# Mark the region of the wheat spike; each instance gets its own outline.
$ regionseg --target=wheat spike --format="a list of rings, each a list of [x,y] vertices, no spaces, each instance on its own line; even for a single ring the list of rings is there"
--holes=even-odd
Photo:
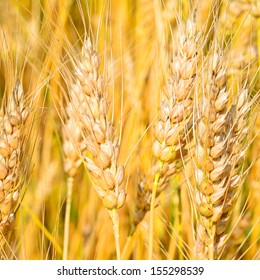
[[[110,210],[122,207],[125,201],[126,194],[123,183],[124,175],[124,168],[117,165],[119,149],[118,138],[115,136],[113,124],[108,120],[108,109],[109,105],[105,96],[105,85],[103,80],[103,76],[98,74],[99,62],[99,58],[97,53],[93,48],[93,47],[89,38],[84,44],[82,51],[82,55],[81,60],[76,69],[76,76],[85,95],[86,110],[84,112],[81,116],[81,125],[85,135],[84,140],[86,144],[86,148],[90,156],[85,157],[87,167],[90,172],[95,183],[95,189],[97,193],[102,200],[105,207]]]
[[[77,121],[77,128],[80,128],[81,133],[78,134],[78,141],[82,142],[78,146],[81,153],[86,150],[86,154],[82,155],[85,164],[91,175],[97,195],[101,198],[103,204],[108,210],[113,222],[114,232],[116,241],[117,257],[120,260],[119,237],[119,219],[117,210],[124,205],[126,197],[126,191],[124,185],[124,167],[118,165],[119,144],[119,140],[115,133],[114,127],[108,116],[109,105],[105,93],[106,89],[103,77],[99,72],[100,59],[91,42],[89,37],[84,43],[82,49],[81,56],[76,63],[75,70],[75,79],[74,90],[71,94],[71,101],[70,108]],[[74,149],[75,160],[70,160],[69,166],[71,167],[70,171],[75,169],[79,163]]]
[[[241,89],[238,95],[236,103],[229,105],[229,92],[227,88],[227,73],[222,56],[218,53],[214,54],[210,79],[205,90],[206,94],[202,97],[202,101],[199,105],[199,111],[198,122],[195,128],[197,140],[195,140],[195,167],[196,171],[195,176],[196,186],[194,194],[194,199],[198,212],[198,218],[196,244],[196,255],[198,259],[218,259],[227,241],[228,234],[227,229],[230,219],[233,207],[237,199],[237,194],[236,189],[241,185],[240,164],[245,155],[245,145],[243,145],[247,132],[247,120],[249,108],[248,93],[248,89]]]
[[[2,112],[0,118],[0,125],[1,129],[0,140],[0,244],[11,229],[14,223],[16,209],[19,203],[19,197],[22,184],[21,176],[20,175],[22,171],[21,166],[21,162],[24,155],[25,148],[24,147],[25,136],[24,131],[24,126],[28,116],[28,110],[25,105],[24,94],[21,84],[17,82],[9,99],[6,108],[2,108]]]
[[[193,101],[194,81],[196,77],[196,73],[198,57],[197,44],[198,36],[194,22],[190,20],[186,24],[186,29],[180,32],[177,51],[170,66],[167,83],[162,93],[158,119],[155,126],[155,138],[152,149],[154,157],[153,161],[153,165],[146,176],[144,176],[138,186],[136,209],[134,217],[134,222],[135,226],[132,230],[133,232],[138,224],[143,218],[150,207],[153,187],[156,175],[159,174],[158,185],[156,191],[156,198],[168,185],[170,176],[174,174],[181,163],[181,159],[188,153],[185,148],[187,133],[191,124],[192,119]]]

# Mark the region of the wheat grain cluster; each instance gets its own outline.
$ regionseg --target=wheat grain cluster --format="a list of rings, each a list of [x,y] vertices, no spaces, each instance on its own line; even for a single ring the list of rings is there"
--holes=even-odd
[[[0,101],[0,259],[118,259],[133,260],[152,259],[203,260],[260,259],[260,179],[258,169],[260,165],[259,111],[260,69],[260,5],[258,0],[138,0],[42,1],[24,0],[14,1],[2,0],[0,4]]]

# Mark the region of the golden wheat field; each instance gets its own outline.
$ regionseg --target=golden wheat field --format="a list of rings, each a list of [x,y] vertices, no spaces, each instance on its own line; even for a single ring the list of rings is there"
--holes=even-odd
[[[37,0],[0,0],[0,101],[0,259],[25,260],[93,259],[100,260],[152,260],[222,260],[260,259],[260,118],[259,114],[260,66],[260,0]]]

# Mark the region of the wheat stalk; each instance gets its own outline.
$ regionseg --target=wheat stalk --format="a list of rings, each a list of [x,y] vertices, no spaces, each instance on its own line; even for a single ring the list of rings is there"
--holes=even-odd
[[[96,51],[95,51],[89,38],[84,43],[80,58],[76,64],[75,69],[75,83],[71,109],[76,118],[80,128],[83,145],[80,145],[80,152],[86,149],[88,153],[84,158],[84,162],[89,172],[94,183],[94,187],[103,204],[108,210],[113,223],[114,233],[116,244],[117,258],[120,259],[119,232],[119,224],[118,209],[124,205],[126,194],[124,186],[124,167],[118,165],[119,139],[115,134],[114,127],[108,116],[109,105],[105,93],[105,84],[103,80],[103,76],[99,74],[99,68],[100,60]],[[78,162],[78,158],[73,163]]]
[[[168,186],[170,177],[175,173],[177,168],[187,153],[185,148],[186,142],[187,132],[191,123],[192,117],[194,80],[196,75],[196,71],[198,54],[196,45],[197,41],[196,29],[193,21],[189,20],[185,28],[179,35],[179,42],[176,54],[170,67],[168,78],[165,88],[162,92],[158,119],[155,126],[155,138],[152,149],[154,157],[153,162],[153,166],[146,176],[144,176],[138,186],[136,209],[133,221],[134,225],[130,233],[133,234],[137,226],[143,218],[147,211],[151,210],[150,219],[150,241],[149,258],[151,259],[152,252],[153,226],[153,212],[156,197]]]

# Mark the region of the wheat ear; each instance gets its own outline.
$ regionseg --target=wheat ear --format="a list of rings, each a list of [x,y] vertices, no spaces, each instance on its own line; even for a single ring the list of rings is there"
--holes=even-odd
[[[152,169],[142,179],[138,187],[136,209],[134,217],[134,226],[131,233],[133,233],[138,224],[143,218],[147,211],[151,210],[150,217],[149,258],[152,259],[153,229],[153,215],[156,198],[169,183],[170,176],[174,174],[181,161],[187,153],[185,148],[186,142],[187,132],[191,123],[192,118],[193,98],[194,80],[196,76],[196,71],[198,54],[196,45],[197,41],[196,29],[193,21],[188,20],[186,27],[179,36],[179,42],[176,54],[170,67],[168,78],[165,88],[162,92],[158,119],[155,128],[155,138],[152,149],[154,157]]]
[[[65,172],[68,174],[67,183],[67,192],[66,205],[64,227],[63,252],[63,259],[66,260],[68,256],[69,238],[69,230],[70,218],[71,204],[73,189],[74,179],[82,162],[81,156],[84,152],[86,147],[85,146],[81,128],[80,123],[79,114],[83,113],[85,103],[84,102],[84,93],[80,90],[80,86],[75,83],[70,86],[69,93],[70,100],[68,102],[64,118],[63,135],[64,168]]]
[[[1,132],[0,133],[0,246],[2,246],[5,241],[5,237],[11,229],[14,224],[16,210],[19,204],[20,193],[22,185],[21,172],[23,172],[21,168],[21,162],[24,155],[25,147],[24,148],[25,139],[24,126],[28,116],[28,110],[25,106],[25,102],[23,90],[21,84],[17,81],[12,93],[7,103],[7,106],[2,108],[1,112],[0,121]]]
[[[112,220],[116,245],[117,258],[120,259],[119,232],[119,224],[118,209],[124,205],[126,197],[126,192],[124,186],[124,167],[118,166],[119,140],[115,133],[114,127],[108,116],[109,105],[105,93],[106,90],[103,76],[99,74],[99,68],[100,60],[96,51],[95,51],[89,38],[84,43],[82,50],[81,57],[76,66],[76,70],[75,75],[76,79],[76,83],[79,87],[78,89],[84,93],[84,109],[80,117],[80,123],[84,136],[85,145],[89,155],[86,157],[84,162],[91,175],[97,194],[102,200],[103,204],[108,210]]]
[[[196,172],[195,176],[196,186],[194,194],[194,199],[198,212],[196,238],[196,255],[198,259],[217,259],[220,257],[228,237],[227,229],[230,219],[233,207],[237,199],[237,189],[241,184],[240,164],[245,155],[245,147],[244,142],[247,132],[247,120],[249,108],[248,93],[247,89],[240,90],[237,99],[236,104],[229,105],[229,92],[227,88],[227,76],[223,58],[219,53],[215,53],[213,59],[213,65],[210,76],[210,80],[200,103],[198,103],[199,110],[198,121],[195,131],[195,166]]]

